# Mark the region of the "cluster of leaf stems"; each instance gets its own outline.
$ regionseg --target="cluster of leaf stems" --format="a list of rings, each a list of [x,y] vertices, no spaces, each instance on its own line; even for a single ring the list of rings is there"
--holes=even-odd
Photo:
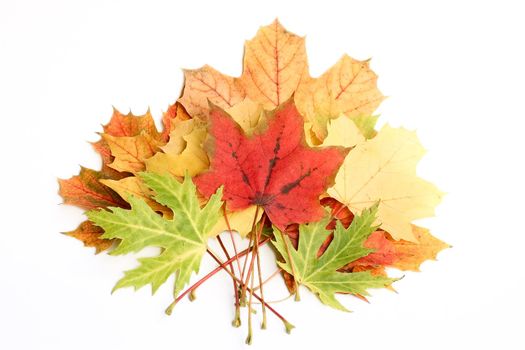
[[[261,306],[262,312],[262,318],[261,329],[266,329],[267,321],[267,309],[283,322],[286,332],[290,333],[295,326],[287,320],[265,300],[263,285],[279,273],[280,269],[271,274],[266,280],[262,280],[261,263],[259,249],[270,240],[270,236],[262,237],[262,232],[267,217],[263,214],[261,221],[257,223],[259,212],[262,208],[257,205],[249,237],[249,247],[239,253],[226,213],[225,206],[223,212],[234,251],[234,256],[230,255],[220,235],[215,236],[227,260],[224,261],[207,246],[207,253],[219,266],[204,276],[180,294],[175,299],[166,309],[166,314],[171,315],[175,305],[187,296],[192,300],[196,289],[221,270],[225,271],[232,279],[235,298],[235,315],[231,325],[235,327],[241,327],[241,315],[240,308],[247,306],[248,312],[248,334],[245,342],[250,345],[253,338],[252,316],[254,312],[253,305],[253,298],[257,299]],[[295,301],[300,301],[299,286],[294,278],[295,288]],[[344,205],[331,214],[332,221],[344,207]],[[287,254],[291,261],[289,242],[283,239],[286,245]],[[255,269],[257,267],[258,285],[255,286]],[[295,276],[295,269],[291,263],[292,273]],[[241,268],[241,257],[245,258]],[[237,266],[238,276],[235,271]],[[282,236],[282,231],[278,230]],[[256,292],[260,290],[260,295]]]

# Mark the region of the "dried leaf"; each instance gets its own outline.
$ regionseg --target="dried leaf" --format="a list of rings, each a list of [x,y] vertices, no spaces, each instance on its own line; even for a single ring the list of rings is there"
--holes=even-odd
[[[69,179],[59,179],[59,193],[62,197],[65,204],[74,205],[87,210],[98,208],[111,206],[124,207],[128,207],[127,203],[115,192],[99,181],[104,178],[101,173],[87,168],[81,167],[79,175],[74,176]]]
[[[341,116],[335,119],[328,121],[327,128],[327,136],[321,144],[321,146],[334,146],[353,147],[358,144],[364,141],[365,139],[361,132],[352,120],[342,114]]]
[[[150,135],[152,138],[156,138],[160,137],[149,109],[144,115],[135,116],[131,112],[126,115],[123,114],[114,108],[113,110],[113,114],[109,123],[103,126],[104,133],[115,137],[132,136],[136,136],[142,133]]]
[[[104,231],[99,227],[95,225],[89,221],[83,221],[74,231],[65,232],[66,235],[73,237],[83,242],[86,247],[94,247],[97,254],[104,250],[108,249],[114,244],[113,240],[104,239],[100,238]]]
[[[159,149],[161,143],[147,134],[143,133],[136,136],[126,137],[115,137],[108,134],[102,134],[103,139],[108,145],[114,158],[113,162],[109,166],[114,169],[121,172],[127,172],[136,173],[145,170],[145,160],[153,156]]]
[[[247,96],[254,101],[261,103],[267,109],[274,109],[289,99],[295,91],[302,79],[308,75],[308,67],[304,39],[285,30],[276,19],[271,25],[260,28],[253,40],[246,41],[245,48],[243,73],[240,80],[245,89]]]
[[[192,273],[198,271],[201,259],[206,250],[207,239],[211,229],[219,218],[219,209],[222,204],[221,199],[221,191],[211,197],[207,205],[201,209],[197,200],[195,187],[189,176],[180,184],[172,175],[160,175],[148,173],[142,173],[141,178],[155,193],[154,200],[174,211],[176,217],[171,220],[163,218],[153,211],[142,198],[129,197],[132,209],[110,208],[112,212],[104,210],[94,210],[87,213],[89,219],[105,231],[103,238],[113,239],[117,238],[121,240],[119,244],[111,254],[116,255],[139,251],[148,246],[159,247],[165,249],[159,256],[140,259],[141,265],[133,270],[127,271],[125,275],[116,285],[114,289],[131,286],[137,289],[148,284],[152,285],[152,292],[156,291],[166,280],[171,275],[177,272],[177,281],[174,291],[175,295],[187,284]]]
[[[181,104],[177,102],[176,104],[170,105],[167,111],[163,113],[162,120],[163,130],[161,136],[161,140],[166,143],[169,139],[169,136],[175,127],[175,121],[182,121],[187,120],[191,118]]]
[[[216,234],[224,231],[228,231],[228,223],[231,230],[238,232],[242,237],[246,237],[246,236],[252,229],[253,223],[259,222],[263,214],[262,210],[257,211],[257,206],[251,206],[247,208],[239,211],[227,212],[227,220],[222,216],[214,227],[211,232]],[[257,217],[255,217],[256,211],[257,213]]]
[[[172,215],[171,211],[167,208],[163,206],[151,199],[153,193],[144,183],[139,177],[131,176],[118,180],[114,180],[104,179],[99,181],[119,194],[120,196],[128,201],[130,195],[134,196],[135,198],[139,198],[145,201],[154,211],[163,213],[168,215]]]
[[[397,258],[390,266],[403,270],[419,271],[419,268],[422,263],[427,260],[435,260],[438,253],[444,249],[449,248],[451,246],[434,237],[430,233],[427,229],[413,225],[412,227],[414,236],[418,242],[417,244],[405,241],[398,241],[394,242]]]
[[[207,117],[209,112],[209,101],[224,109],[229,108],[242,101],[245,96],[243,88],[237,80],[232,77],[226,76],[207,65],[201,68],[193,70],[184,70],[185,84],[183,95],[179,101],[193,117]]]
[[[381,288],[391,284],[395,280],[380,276],[375,276],[367,272],[345,273],[336,271],[340,268],[353,261],[369,254],[370,250],[363,247],[363,243],[374,229],[373,224],[377,207],[362,212],[362,215],[355,217],[351,225],[346,230],[339,221],[334,232],[334,237],[327,249],[320,256],[319,249],[332,232],[325,227],[330,220],[329,216],[318,222],[300,225],[299,242],[297,250],[285,247],[290,245],[289,239],[276,230],[274,234],[275,238],[274,245],[284,259],[285,263],[278,263],[280,267],[293,276],[298,283],[306,286],[319,297],[322,302],[339,310],[348,311],[335,297],[334,293],[348,293],[362,295],[367,295],[367,288]]]
[[[225,110],[239,125],[242,129],[246,135],[251,136],[258,126],[260,122],[264,121],[264,110],[261,104],[253,101],[246,97],[242,102],[240,102],[232,107]]]
[[[416,166],[424,151],[415,134],[402,128],[395,129],[385,125],[376,137],[358,145],[349,153],[336,177],[335,185],[327,190],[328,194],[349,207],[351,211],[355,214],[379,201],[378,219],[377,223],[396,240],[403,239],[408,241],[417,242],[416,238],[412,231],[411,222],[416,219],[432,216],[436,205],[441,201],[441,192],[432,184],[416,176]]]
[[[189,120],[181,123],[181,127],[173,131],[170,137],[170,141],[167,145],[163,147],[164,153],[159,152],[145,161],[146,169],[150,172],[161,174],[169,173],[178,177],[184,177],[187,171],[190,176],[194,176],[203,172],[209,167],[209,162],[208,157],[203,147],[203,143],[207,133],[204,128],[191,125],[194,120]],[[182,144],[181,139],[185,145],[184,149],[180,152]]]
[[[247,137],[229,115],[217,109],[211,112],[211,128],[210,157],[211,161],[210,170],[198,176],[195,180],[199,190],[206,197],[214,193],[219,186],[224,185],[224,197],[228,210],[233,211],[241,210],[253,205],[257,205],[263,207],[271,222],[281,228],[290,223],[301,223],[319,220],[324,214],[318,198],[332,182],[332,175],[340,165],[346,152],[342,149],[330,147],[312,149],[304,145],[303,120],[292,103],[288,103],[267,117],[268,125],[263,131],[255,132],[252,137]]]
[[[313,125],[313,131],[322,141],[326,136],[326,124],[329,119],[336,118],[343,114],[351,118],[371,115],[384,98],[377,86],[377,76],[369,67],[369,60],[358,61],[345,54],[335,65],[318,78],[304,79],[302,83],[298,88],[294,98],[299,110]]]

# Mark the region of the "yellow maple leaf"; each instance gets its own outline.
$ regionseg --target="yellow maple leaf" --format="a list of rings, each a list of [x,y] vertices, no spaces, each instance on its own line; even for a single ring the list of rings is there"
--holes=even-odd
[[[211,235],[216,235],[224,231],[228,231],[228,223],[231,230],[239,233],[242,237],[246,237],[246,236],[251,230],[254,222],[254,218],[257,211],[257,217],[255,219],[256,224],[261,219],[263,212],[262,210],[256,211],[257,206],[251,206],[247,208],[239,211],[229,212],[226,213],[228,221],[227,223],[224,215],[220,217],[216,224],[210,232]]]
[[[327,126],[327,135],[320,145],[321,146],[334,146],[353,147],[366,140],[354,122],[349,118],[344,115],[342,115],[336,119],[329,120]],[[310,137],[307,137],[307,141],[311,146],[314,145],[312,139],[315,136],[309,133]],[[312,124],[307,122],[304,124],[312,128]]]
[[[210,66],[206,65],[201,68],[193,70],[184,70],[185,84],[183,94],[179,101],[186,109],[188,113],[194,117],[206,117],[209,112],[209,102],[210,102],[224,109],[231,107],[243,100],[245,96],[244,89],[236,79],[221,73]]]
[[[322,140],[326,135],[326,124],[329,119],[338,118],[342,113],[351,118],[366,115],[371,115],[385,97],[377,88],[377,76],[369,67],[369,60],[360,61],[344,55],[337,63],[318,78],[305,78],[299,86],[295,95],[295,101],[299,110],[313,125],[313,131]]]
[[[412,220],[434,215],[434,208],[441,200],[442,193],[432,184],[418,177],[416,173],[416,164],[425,152],[419,142],[415,133],[402,128],[396,129],[392,128],[387,125],[382,128],[375,138],[359,144],[348,154],[336,177],[334,186],[328,189],[327,194],[344,204],[355,214],[379,201],[378,216],[377,223],[396,240],[402,239],[413,242],[417,241],[417,237],[413,234],[411,224]]]
[[[134,197],[143,199],[154,211],[160,212],[164,214],[170,214],[171,216],[171,211],[167,208],[156,202],[152,199],[153,193],[143,182],[139,177],[134,176],[130,176],[119,180],[104,179],[99,181],[116,192],[124,199],[127,201],[130,195],[133,195]]]
[[[250,136],[257,127],[262,118],[264,114],[264,110],[261,104],[253,101],[247,97],[243,101],[230,108],[224,110],[236,121],[246,134]]]
[[[192,118],[187,112],[180,102],[177,102],[171,105],[170,105],[168,109],[163,113],[162,118],[162,123],[164,127],[162,131],[161,138],[164,142],[168,142],[170,133],[175,129],[178,122],[187,120]]]
[[[245,47],[243,72],[240,81],[243,86],[248,97],[257,102],[261,103],[265,109],[274,109],[290,98],[297,88],[302,79],[308,75],[308,67],[304,39],[285,30],[276,19],[271,25],[260,28],[256,35],[253,39],[246,42]]]
[[[195,121],[194,119],[182,120],[176,120],[172,121],[172,130],[169,135],[169,142],[161,148],[165,153],[172,154],[181,154],[186,147],[187,143],[185,139],[194,129]]]
[[[184,177],[186,172],[191,176],[195,176],[208,168],[209,164],[208,156],[203,147],[203,143],[207,134],[206,129],[202,126],[197,124],[195,120],[191,119],[180,123],[180,128],[175,128],[170,135],[170,140],[166,146],[162,147],[163,152],[159,152],[145,161],[147,171],[160,174],[169,173],[178,177]],[[184,141],[185,145],[182,151],[180,145],[181,139]]]

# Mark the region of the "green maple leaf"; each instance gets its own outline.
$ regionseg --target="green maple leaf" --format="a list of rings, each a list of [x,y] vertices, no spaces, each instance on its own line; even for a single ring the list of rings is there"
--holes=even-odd
[[[335,293],[348,293],[364,295],[368,295],[367,288],[383,288],[396,280],[385,277],[373,275],[369,272],[344,273],[336,271],[349,263],[369,254],[374,250],[363,248],[363,243],[378,226],[373,226],[377,210],[377,205],[355,216],[350,226],[346,229],[337,221],[333,239],[324,253],[318,257],[319,248],[331,233],[326,227],[330,219],[327,215],[322,221],[299,225],[299,235],[298,250],[294,249],[288,237],[274,227],[275,241],[272,242],[284,259],[284,263],[278,262],[279,266],[289,273],[293,275],[298,284],[304,285],[317,295],[323,303],[340,310],[348,311],[335,297]]]
[[[102,227],[105,232],[102,237],[109,239],[117,238],[121,240],[119,244],[110,254],[117,255],[140,251],[147,246],[158,247],[164,249],[158,256],[139,259],[140,265],[135,269],[125,272],[125,276],[117,282],[113,290],[131,286],[136,290],[146,285],[151,284],[153,294],[174,272],[177,276],[173,294],[177,295],[188,282],[192,273],[198,271],[202,257],[207,248],[207,240],[210,236],[210,232],[220,216],[222,187],[215,193],[204,207],[200,208],[195,186],[188,175],[181,184],[172,175],[161,175],[150,173],[141,173],[140,176],[147,186],[155,192],[153,199],[159,203],[168,207],[174,212],[174,218],[170,220],[162,217],[150,208],[143,199],[129,197],[130,210],[110,206],[111,211],[101,210],[94,210],[87,213],[88,218],[98,226]]]

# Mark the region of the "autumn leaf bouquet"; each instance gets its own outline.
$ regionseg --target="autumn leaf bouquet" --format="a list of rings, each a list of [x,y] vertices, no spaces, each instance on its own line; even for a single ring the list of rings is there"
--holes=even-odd
[[[377,86],[377,75],[369,68],[369,61],[358,61],[346,55],[317,79],[309,75],[304,39],[287,31],[277,21],[259,30],[254,38],[246,43],[242,76],[238,78],[227,76],[208,66],[184,71],[185,83],[182,95],[163,115],[161,132],[157,129],[150,113],[140,116],[122,114],[116,110],[93,147],[102,157],[102,170],[81,169],[79,175],[59,182],[63,202],[85,208],[88,220],[67,234],[100,251],[109,250],[112,256],[138,252],[147,247],[160,247],[158,256],[139,258],[139,267],[125,272],[114,288],[151,286],[153,292],[175,274],[174,301],[166,311],[169,315],[175,305],[218,271],[225,271],[233,282],[234,326],[241,325],[241,310],[246,309],[249,328],[247,343],[251,342],[253,307],[260,304],[263,329],[269,312],[281,320],[288,331],[293,327],[263,296],[268,277],[281,276],[288,291],[299,301],[300,285],[316,294],[322,303],[340,310],[346,310],[336,294],[349,294],[365,300],[370,288],[390,288],[395,279],[388,277],[386,269],[416,270],[423,261],[434,258],[447,245],[432,236],[427,229],[413,225],[413,220],[433,215],[434,207],[440,202],[441,194],[435,186],[416,175],[416,166],[424,151],[414,132],[386,125],[377,131],[374,112],[384,98]],[[206,254],[216,261],[218,267],[193,284],[188,283]],[[274,250],[275,261],[264,261],[259,253],[264,245]],[[263,277],[262,264],[275,265],[276,274]],[[239,236],[247,242],[247,248],[241,251],[236,244]],[[215,239],[222,252],[214,251],[208,243]]]

